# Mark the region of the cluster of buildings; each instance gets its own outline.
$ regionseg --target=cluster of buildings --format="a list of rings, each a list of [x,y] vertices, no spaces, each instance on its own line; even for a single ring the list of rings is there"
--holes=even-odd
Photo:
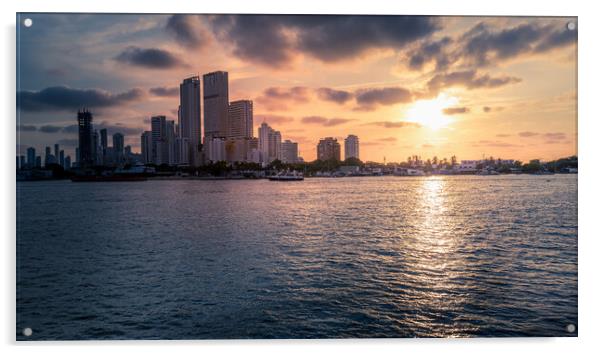
[[[66,170],[69,170],[72,166],[71,155],[65,155],[64,150],[60,149],[58,144],[54,144],[54,155],[50,146],[45,147],[44,166],[48,166],[52,164],[58,164]],[[29,147],[26,151],[26,156],[23,155],[17,156],[17,169],[25,169],[42,168],[42,156],[36,154],[36,149],[33,147]]]
[[[323,161],[330,160],[334,160],[341,161],[341,146],[338,142],[336,138],[331,137],[327,137],[320,140],[317,146],[317,159]],[[350,158],[354,158],[359,159],[359,138],[355,135],[349,135],[344,141],[345,148],[344,153],[345,160]]]
[[[258,130],[258,138],[253,135],[253,101],[247,100],[229,101],[228,71],[217,71],[203,75],[202,82],[199,76],[194,76],[184,79],[180,86],[180,100],[177,121],[169,120],[164,116],[151,117],[151,129],[141,134],[141,148],[142,162],[157,164],[198,166],[211,162],[240,162],[269,163],[277,159],[289,163],[299,162],[298,143],[288,140],[282,141],[281,133],[263,122]],[[203,120],[201,120],[201,107],[203,107]]]
[[[107,129],[98,130],[94,129],[92,113],[85,109],[78,112],[77,118],[78,126],[78,146],[76,149],[76,166],[119,166],[137,161],[137,156],[133,153],[130,145],[124,145],[124,135],[118,131],[112,135],[112,146],[109,146],[108,134]]]

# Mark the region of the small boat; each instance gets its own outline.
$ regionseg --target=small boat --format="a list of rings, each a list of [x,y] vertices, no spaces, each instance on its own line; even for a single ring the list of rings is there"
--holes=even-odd
[[[303,174],[299,174],[295,172],[289,172],[285,173],[281,173],[267,178],[271,181],[302,181],[305,179],[304,178]]]
[[[476,175],[480,175],[484,176],[491,175],[500,175],[500,173],[494,170],[490,169],[484,169],[476,173]]]

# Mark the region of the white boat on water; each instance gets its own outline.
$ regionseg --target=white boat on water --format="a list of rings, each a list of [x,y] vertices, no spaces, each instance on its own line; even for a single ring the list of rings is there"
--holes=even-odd
[[[303,181],[304,177],[302,173],[298,173],[295,171],[291,172],[280,173],[273,176],[267,178],[271,181]]]
[[[424,176],[427,174],[422,170],[418,169],[406,168],[400,168],[395,170],[393,174],[396,176]]]

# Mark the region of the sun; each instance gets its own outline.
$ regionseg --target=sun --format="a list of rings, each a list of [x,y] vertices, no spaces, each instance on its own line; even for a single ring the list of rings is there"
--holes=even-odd
[[[451,97],[444,93],[442,93],[434,99],[426,100],[417,100],[406,112],[407,121],[417,123],[427,127],[433,130],[438,130],[447,126],[453,121],[452,118],[444,114],[444,109],[448,108],[458,103],[458,99],[455,97]]]

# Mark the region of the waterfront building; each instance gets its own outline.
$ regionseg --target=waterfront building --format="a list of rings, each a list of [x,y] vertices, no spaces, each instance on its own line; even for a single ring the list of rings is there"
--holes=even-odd
[[[100,152],[102,156],[103,166],[106,162],[105,163],[106,156],[106,150],[108,146],[108,142],[107,129],[101,129],[100,132],[100,144],[101,148]]]
[[[59,156],[58,162],[61,167],[65,168],[65,159],[64,150],[61,150],[60,149],[58,157]]]
[[[35,165],[36,155],[36,151],[34,147],[29,147],[27,150],[27,165],[31,168],[33,168]]]
[[[229,125],[228,118],[229,104],[228,81],[228,73],[223,71],[217,71],[203,75],[203,92],[204,114],[204,136],[206,141],[216,137],[227,137]]]
[[[124,158],[124,138],[123,134],[117,132],[117,133],[113,134],[113,159],[115,163],[119,163],[123,162]],[[104,149],[106,150],[106,146]]]
[[[211,162],[226,161],[226,138],[215,137],[210,139],[209,141],[205,140],[205,143],[208,147],[209,154],[208,157]]]
[[[267,124],[264,121],[258,129],[259,140],[258,145],[260,151],[262,155],[262,162],[269,163],[277,159],[282,159],[281,152],[281,133],[273,129]]]
[[[253,138],[253,102],[250,100],[237,100],[239,101],[234,101],[229,104],[228,118],[229,122],[227,138]]]
[[[153,163],[152,146],[152,132],[150,131],[144,131],[141,135],[141,148],[142,162],[146,164],[148,164]]]
[[[54,156],[56,161],[54,161],[58,163],[59,153],[59,144],[54,144]]]
[[[45,151],[45,156],[44,165],[47,166],[52,163],[54,163],[54,158],[52,154],[51,153],[51,148],[48,146],[46,146]]]
[[[187,165],[190,163],[189,154],[190,152],[189,139],[185,137],[176,137],[175,151],[177,164],[180,164]]]
[[[93,121],[92,113],[86,110],[81,110],[83,111],[78,111],[78,129],[79,157],[78,162],[80,167],[90,166],[94,164],[94,158],[93,125],[92,121]]]
[[[42,163],[41,162],[41,156],[36,156],[35,165],[36,168],[41,168]]]
[[[282,162],[287,163],[294,163],[298,162],[298,144],[289,140],[285,140],[281,145],[281,150]]]
[[[187,145],[189,149],[185,156],[188,156],[188,160],[184,163],[195,166],[199,164],[200,158],[199,152],[201,144],[201,93],[200,80],[199,76],[193,76],[184,79],[180,86],[180,105],[178,109],[178,124],[177,135],[182,138],[186,138],[188,142]]]
[[[320,140],[317,146],[317,160],[329,160],[333,159],[339,161],[340,161],[340,145],[336,138],[328,137]]]
[[[242,137],[237,138],[227,138],[225,142],[226,144],[225,148],[226,154],[226,161],[231,162],[245,162],[250,161],[250,157],[249,153],[253,150],[257,150],[258,144],[258,139],[254,138]]]
[[[348,135],[344,142],[345,146],[345,160],[349,159],[350,158],[354,158],[359,159],[359,140],[357,136],[355,135]]]
[[[71,159],[70,155],[68,155],[65,157],[64,164],[64,169],[67,170],[71,169]]]

